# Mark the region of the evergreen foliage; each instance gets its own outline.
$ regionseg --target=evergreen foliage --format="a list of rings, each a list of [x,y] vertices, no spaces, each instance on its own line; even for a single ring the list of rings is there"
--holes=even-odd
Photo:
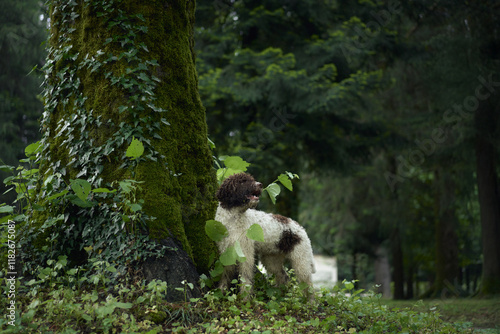
[[[39,126],[38,122],[43,110],[43,106],[38,96],[41,92],[40,85],[42,81],[38,74],[37,68],[42,68],[45,52],[42,44],[46,37],[46,19],[40,1],[34,0],[19,1],[13,0],[4,0],[2,4],[2,10],[0,14],[0,120],[0,164],[14,164],[24,156],[24,149],[27,144],[34,142],[39,138]],[[12,202],[15,198],[13,193],[4,194],[7,189],[4,184],[0,182],[0,203],[7,202]],[[7,173],[0,171],[0,179],[7,177]]]
[[[370,100],[373,91],[381,85],[381,71],[349,64],[342,51],[345,45],[352,42],[345,27],[337,19],[337,12],[341,7],[331,2],[303,1],[282,3],[278,1],[250,1],[229,3],[206,1],[198,1],[198,27],[196,40],[199,60],[197,65],[200,76],[200,93],[209,112],[208,122],[212,138],[217,142],[219,151],[230,153],[237,151],[244,159],[265,169],[269,166],[284,167],[291,169],[316,166],[348,168],[355,161],[368,157],[369,146],[378,141],[384,127],[370,113],[374,110]]]
[[[422,292],[415,283],[432,275],[436,283],[427,293],[437,295],[451,293],[457,295],[474,292],[468,282],[459,282],[462,272],[473,272],[481,260],[481,229],[484,248],[486,275],[498,278],[498,249],[493,241],[499,232],[498,205],[487,202],[497,192],[495,167],[498,120],[495,116],[498,104],[497,83],[498,65],[498,5],[493,1],[481,1],[473,4],[465,1],[421,1],[408,3],[399,1],[288,1],[198,1],[197,47],[199,56],[200,91],[207,107],[209,127],[220,152],[239,155],[259,166],[250,170],[269,180],[268,170],[290,168],[306,176],[297,195],[290,196],[278,209],[287,215],[298,216],[313,236],[313,244],[318,251],[352,259],[352,272],[345,271],[346,278],[355,280],[357,255],[367,255],[373,262],[380,247],[387,249],[394,270],[395,296],[402,299]],[[482,183],[490,191],[479,204],[476,184],[483,172],[494,177]],[[490,160],[489,174],[482,165],[474,164],[476,153],[485,151]],[[488,148],[478,150],[476,140],[483,138]],[[475,118],[480,112],[491,121],[479,122]]]

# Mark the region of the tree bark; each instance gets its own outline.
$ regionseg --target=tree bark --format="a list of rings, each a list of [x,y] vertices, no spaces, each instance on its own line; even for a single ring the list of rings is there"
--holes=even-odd
[[[478,109],[475,115],[476,135],[475,150],[476,148],[476,169],[481,222],[481,232],[483,252],[483,263],[482,280],[479,292],[483,295],[500,294],[500,207],[499,209],[500,198],[498,186],[498,179],[496,171],[496,148],[492,141],[497,130],[498,110],[498,105],[492,101],[486,100]]]
[[[413,263],[411,261],[407,269],[406,282],[406,291],[405,298],[408,299],[413,299],[415,295],[414,290],[414,279],[416,275],[416,271]],[[417,284],[418,286],[418,281]]]
[[[436,178],[436,186],[438,190],[436,196],[436,210],[435,233],[435,254],[436,258],[435,265],[436,275],[434,283],[432,295],[437,296],[447,292],[455,293],[454,285],[458,275],[459,266],[458,263],[458,239],[455,230],[458,225],[458,220],[455,213],[455,185],[450,171],[441,168],[435,172]]]
[[[51,33],[46,84],[52,87],[45,94],[46,108],[42,122],[43,135],[40,172],[45,176],[59,172],[68,184],[71,179],[82,178],[88,180],[94,187],[111,187],[112,182],[131,178],[143,182],[138,197],[144,201],[143,210],[149,217],[147,229],[150,237],[164,243],[179,245],[201,272],[208,272],[210,253],[216,251],[215,244],[205,235],[205,221],[213,218],[217,203],[214,196],[217,184],[210,150],[208,145],[205,112],[199,97],[195,61],[193,33],[195,2],[190,0],[155,1],[115,0],[104,1],[98,0],[69,2],[64,0],[53,0],[50,7],[50,27]],[[125,152],[133,137],[139,138],[145,147],[145,153],[137,165],[125,156]],[[39,217],[41,222],[47,217]]]
[[[404,299],[404,269],[403,254],[400,235],[399,228],[395,228],[391,239],[392,245],[392,250],[393,272],[394,292],[393,299],[399,300]]]
[[[380,285],[377,289],[377,292],[381,294],[385,298],[391,298],[391,285],[390,287],[391,280],[390,267],[387,252],[383,247],[379,245],[375,251],[375,256],[376,256],[374,265],[375,267],[375,284]]]

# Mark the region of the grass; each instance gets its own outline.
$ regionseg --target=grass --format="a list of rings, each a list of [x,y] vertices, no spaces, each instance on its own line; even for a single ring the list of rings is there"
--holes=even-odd
[[[383,300],[381,301],[391,309],[396,309],[409,308],[420,312],[424,312],[435,308],[443,320],[450,323],[462,322],[463,323],[472,323],[472,327],[476,329],[490,329],[492,333],[500,333],[500,298],[485,299],[473,298],[463,298],[461,299],[431,300],[418,301],[405,301]]]

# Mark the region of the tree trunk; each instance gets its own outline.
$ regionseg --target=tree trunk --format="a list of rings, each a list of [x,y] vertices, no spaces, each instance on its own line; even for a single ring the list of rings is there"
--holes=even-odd
[[[416,275],[416,271],[414,267],[412,261],[408,266],[407,270],[406,281],[406,290],[405,299],[413,299],[415,295],[414,292],[414,279]]]
[[[483,263],[482,280],[479,292],[483,295],[500,294],[500,210],[499,206],[500,200],[496,170],[496,150],[492,140],[497,129],[498,111],[498,106],[492,101],[486,100],[478,109],[475,115],[476,135],[476,169],[478,188],[478,193],[480,208],[482,245],[483,249]]]
[[[435,265],[436,275],[432,295],[437,296],[447,292],[456,293],[454,286],[456,280],[458,276],[459,265],[458,264],[458,239],[455,230],[458,225],[458,220],[455,213],[455,186],[450,171],[446,171],[443,167],[436,171],[436,186],[438,190],[436,197],[435,245],[436,258]]]
[[[217,204],[215,200],[216,181],[207,136],[205,113],[198,94],[198,82],[195,66],[193,31],[195,2],[190,0],[154,1],[122,0],[107,1],[97,0],[70,2],[63,0],[53,0],[50,7],[50,24],[51,34],[47,70],[45,101],[46,108],[42,122],[43,135],[40,171],[46,176],[60,172],[68,185],[71,179],[84,178],[94,187],[112,187],[112,182],[131,178],[143,182],[137,196],[144,201],[143,212],[154,219],[146,220],[149,236],[167,245],[178,245],[196,265],[199,271],[207,272],[210,253],[216,250],[215,245],[207,237],[204,230],[205,221],[213,218]],[[134,136],[145,145],[145,152],[138,163],[124,156]],[[41,223],[47,217],[39,217]]]
[[[387,252],[383,247],[379,245],[376,249],[375,252],[376,257],[374,267],[375,265],[375,284],[379,285],[377,292],[381,294],[385,298],[391,298],[391,285],[390,287],[391,280],[390,267]]]
[[[393,270],[394,292],[393,298],[397,300],[404,299],[404,269],[403,254],[400,235],[399,228],[395,228],[391,239],[392,243],[392,250]]]
[[[354,281],[358,280],[357,273],[357,253],[354,251],[353,251],[351,256],[352,256],[351,268],[351,272],[352,280]],[[356,282],[355,284],[357,284]]]

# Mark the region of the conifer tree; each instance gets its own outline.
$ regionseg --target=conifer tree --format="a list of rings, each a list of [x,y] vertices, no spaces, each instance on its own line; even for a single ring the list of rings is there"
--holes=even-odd
[[[27,144],[35,141],[39,138],[38,121],[44,108],[38,96],[41,92],[40,86],[42,79],[39,74],[39,70],[42,66],[45,55],[42,43],[46,37],[45,18],[42,14],[42,7],[39,1],[33,0],[21,1],[7,0],[2,2],[2,11],[0,15],[2,26],[0,33],[0,115],[1,122],[0,131],[0,158],[4,164],[13,165],[20,159],[24,157],[24,149]],[[4,183],[0,182],[0,203],[9,202],[15,199],[13,191],[4,195],[6,188]],[[0,170],[0,181],[9,176]]]

